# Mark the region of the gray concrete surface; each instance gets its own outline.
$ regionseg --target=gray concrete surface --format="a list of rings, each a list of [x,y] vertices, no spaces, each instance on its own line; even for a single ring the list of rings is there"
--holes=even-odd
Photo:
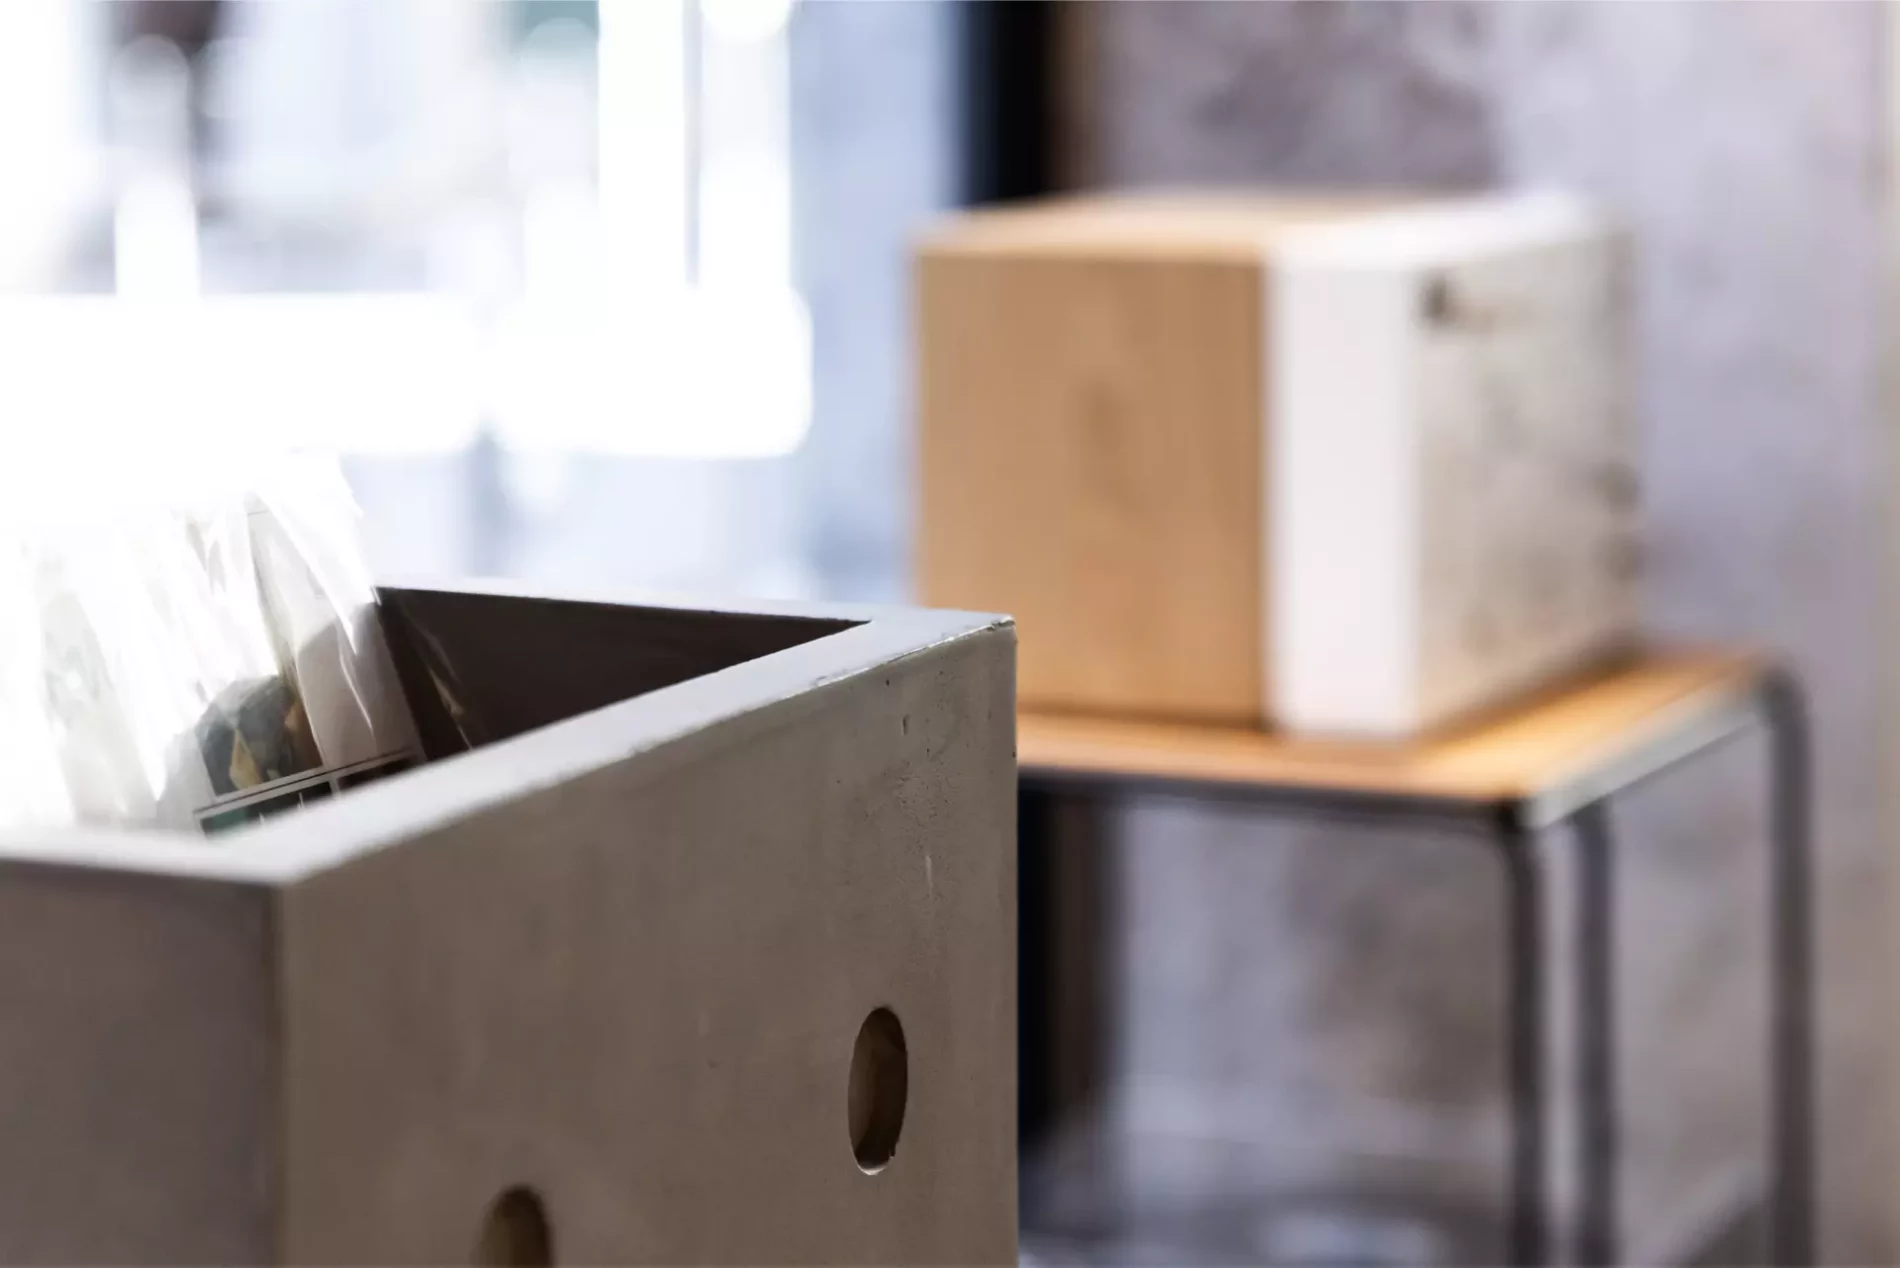
[[[971,614],[840,612],[850,628],[807,639],[622,700],[626,668],[574,653],[548,672],[567,708],[588,711],[222,837],[92,832],[0,837],[0,915],[10,936],[0,979],[0,1260],[37,1263],[468,1263],[483,1232],[489,1210],[520,1187],[540,1197],[555,1263],[1012,1263],[1016,1254],[1014,628]],[[662,611],[537,605],[486,596],[461,600],[429,642],[453,661],[458,642],[513,626],[514,673],[458,681],[467,713],[530,694],[537,670],[575,642],[667,646]],[[872,1175],[858,1165],[849,1112],[857,1031],[876,1009],[893,1010],[905,1034],[909,1078],[893,1157]],[[534,721],[509,704],[499,733]],[[706,668],[662,655],[674,677]],[[692,655],[721,645],[695,634]]]

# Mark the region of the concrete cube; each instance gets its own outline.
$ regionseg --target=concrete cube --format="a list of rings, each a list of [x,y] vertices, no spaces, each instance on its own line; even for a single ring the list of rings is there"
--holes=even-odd
[[[419,769],[213,840],[158,833],[77,831],[0,839],[0,1261],[51,1263],[1004,1263],[1016,1256],[1013,632],[1007,620],[935,612],[689,611],[468,590],[401,588],[383,594],[390,643],[432,761]]]

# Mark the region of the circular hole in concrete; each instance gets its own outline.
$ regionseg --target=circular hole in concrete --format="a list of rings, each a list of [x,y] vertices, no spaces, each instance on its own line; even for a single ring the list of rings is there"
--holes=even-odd
[[[504,1191],[489,1208],[475,1252],[475,1263],[483,1268],[549,1268],[553,1263],[553,1239],[544,1202],[534,1190],[525,1186],[515,1186]]]
[[[908,1058],[905,1038],[896,1014],[883,1006],[868,1015],[857,1034],[850,1070],[848,1096],[848,1124],[857,1165],[868,1174],[879,1171],[893,1158],[904,1119],[908,1089]]]

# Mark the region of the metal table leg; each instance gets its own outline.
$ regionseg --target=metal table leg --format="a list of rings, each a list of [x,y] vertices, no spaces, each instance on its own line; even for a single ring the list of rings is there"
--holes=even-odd
[[[1815,1263],[1814,973],[1811,751],[1805,702],[1793,676],[1778,671],[1765,678],[1758,706],[1771,744],[1770,1023],[1770,1260],[1779,1266]],[[1620,1252],[1617,1200],[1618,1137],[1615,1068],[1613,843],[1604,799],[1577,808],[1569,818],[1578,846],[1576,914],[1579,1167],[1578,1254],[1586,1265],[1614,1265]],[[1550,1248],[1542,1193],[1545,1173],[1540,1020],[1544,1003],[1537,865],[1532,832],[1507,828],[1505,844],[1512,888],[1510,1061],[1513,1135],[1512,1263],[1544,1262]]]
[[[1507,1263],[1514,1265],[1535,1265],[1549,1262],[1546,1198],[1547,1106],[1544,1091],[1544,1036],[1546,969],[1541,865],[1536,834],[1513,813],[1506,815],[1499,834],[1507,893],[1506,954],[1507,989],[1506,1060],[1510,1122],[1510,1182]]]
[[[1026,781],[1019,781],[1017,812],[1018,847],[1017,980],[1018,1020],[1018,1150],[1022,1152],[1039,1140],[1053,1124],[1050,1052],[1052,1047],[1049,937],[1055,793]]]
[[[1577,861],[1576,936],[1576,1097],[1578,1117],[1578,1258],[1588,1268],[1605,1268],[1618,1262],[1617,1158],[1618,1114],[1615,1072],[1614,941],[1614,857],[1607,802],[1600,800],[1576,810],[1570,821],[1576,840]]]
[[[1777,1265],[1804,1265],[1814,1262],[1813,1195],[1814,1189],[1812,865],[1811,850],[1811,761],[1806,708],[1797,682],[1783,671],[1766,678],[1759,703],[1771,744],[1771,953],[1770,1058],[1772,1101],[1770,1127],[1771,1206],[1770,1255]]]
[[[1811,1265],[1814,1255],[1813,984],[1810,750],[1805,705],[1794,679],[1777,672],[1765,679],[1756,705],[1772,746],[1771,1006],[1771,1258],[1779,1265]],[[1542,867],[1534,823],[1544,822],[1523,806],[1501,806],[1488,826],[1499,847],[1506,885],[1506,1061],[1511,1140],[1507,1259],[1516,1266],[1550,1262],[1545,1027],[1548,973]],[[1577,987],[1579,1139],[1579,1253],[1587,1265],[1614,1264],[1619,1252],[1616,1176],[1618,1153],[1615,1070],[1613,845],[1603,795],[1705,749],[1709,740],[1667,755],[1652,767],[1607,786],[1568,815],[1579,847],[1577,910]],[[1034,841],[1042,800],[1031,794],[1023,802],[1025,838]],[[1309,811],[1332,797],[1293,799]],[[1387,803],[1379,817],[1405,818]]]

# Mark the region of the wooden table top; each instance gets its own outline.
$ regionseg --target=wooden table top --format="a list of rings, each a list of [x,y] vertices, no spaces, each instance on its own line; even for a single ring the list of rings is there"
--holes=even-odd
[[[1747,724],[1768,665],[1758,656],[1719,651],[1658,651],[1641,656],[1439,734],[1399,743],[1312,740],[1235,727],[1024,712],[1018,718],[1018,766],[1031,777],[1076,777],[1224,786],[1259,790],[1334,792],[1467,804],[1554,802],[1538,819],[1556,818],[1571,803],[1603,794]]]

